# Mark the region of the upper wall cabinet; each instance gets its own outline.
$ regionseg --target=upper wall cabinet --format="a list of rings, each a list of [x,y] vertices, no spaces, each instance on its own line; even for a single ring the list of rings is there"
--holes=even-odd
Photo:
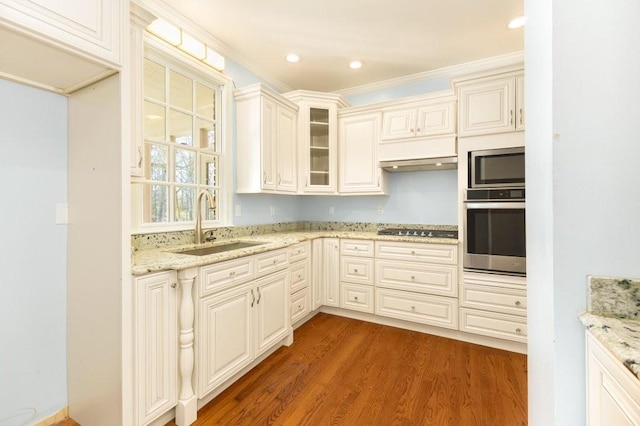
[[[382,106],[382,132],[379,147],[379,161],[385,161],[456,156],[456,97],[450,94],[437,93],[423,96],[408,98],[388,103]]]
[[[0,55],[3,59],[0,70],[4,77],[33,84],[53,91],[67,93],[98,80],[120,68],[123,62],[122,53],[123,32],[128,22],[129,3],[122,0],[71,0],[67,1],[47,0],[20,1],[16,0],[0,0],[0,38],[4,41],[0,45]]]
[[[299,192],[307,194],[318,194],[337,193],[338,168],[337,110],[347,105],[339,95],[301,90],[283,94],[283,96],[295,103],[299,106],[298,120],[299,160]]]
[[[339,114],[339,193],[352,195],[361,194],[384,194],[386,187],[386,173],[380,169],[377,155],[380,130],[381,113],[377,111],[350,112],[351,109],[344,109]]]
[[[517,71],[500,75],[463,81],[456,84],[459,102],[459,117],[458,136],[464,137],[509,132],[524,130],[524,77],[522,71]]]
[[[237,193],[297,193],[297,106],[261,84],[256,84],[235,91],[236,105],[237,147]]]

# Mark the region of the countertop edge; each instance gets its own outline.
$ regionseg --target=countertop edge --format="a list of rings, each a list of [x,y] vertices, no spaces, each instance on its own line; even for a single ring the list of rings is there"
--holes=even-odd
[[[378,235],[374,232],[342,231],[294,231],[288,232],[254,235],[221,239],[210,244],[197,246],[193,244],[181,245],[143,250],[139,250],[133,253],[131,273],[134,276],[169,270],[179,270],[212,264],[287,247],[301,242],[313,240],[319,238],[335,238],[417,243],[428,244],[458,245],[459,239],[390,236]],[[191,248],[222,244],[241,241],[264,242],[260,245],[248,248],[203,256],[196,256],[180,254],[179,251],[187,250]]]

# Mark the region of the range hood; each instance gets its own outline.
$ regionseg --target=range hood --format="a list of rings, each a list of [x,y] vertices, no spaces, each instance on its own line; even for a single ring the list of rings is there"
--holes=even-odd
[[[399,172],[422,171],[457,169],[457,157],[452,157],[425,158],[423,159],[399,160],[391,161],[382,161],[379,163],[381,168],[389,172]]]

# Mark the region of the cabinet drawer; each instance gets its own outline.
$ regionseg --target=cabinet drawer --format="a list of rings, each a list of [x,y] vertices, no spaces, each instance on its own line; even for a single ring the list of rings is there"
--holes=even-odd
[[[301,261],[303,262],[298,262],[291,265],[290,272],[291,277],[290,278],[291,289],[290,290],[292,294],[308,286],[308,284],[310,281],[310,262],[306,261]]]
[[[223,262],[201,267],[199,275],[200,289],[199,293],[201,297],[210,294],[226,289],[251,280],[255,276],[253,259],[251,256]]]
[[[458,263],[457,245],[453,245],[418,243],[399,243],[383,241],[376,241],[375,246],[375,254],[377,258],[394,260],[409,261],[421,261],[433,263],[455,265]]]
[[[304,260],[309,258],[310,252],[310,242],[304,242],[292,246],[288,248],[289,256],[289,262],[292,263]]]
[[[374,288],[370,286],[348,283],[341,283],[341,290],[340,307],[348,309],[372,313],[374,312]]]
[[[256,269],[256,277],[264,276],[276,271],[284,269],[288,266],[288,253],[287,249],[281,249],[255,255]]]
[[[340,242],[341,254],[344,255],[353,256],[374,257],[374,241],[368,240],[341,239]]]
[[[454,265],[440,265],[412,262],[406,262],[382,260],[376,260],[376,286],[380,287],[453,297],[457,296],[457,278],[458,268]]]
[[[461,306],[472,308],[523,316],[526,316],[527,303],[525,290],[508,289],[495,287],[467,284],[463,283],[461,287]]]
[[[310,311],[310,299],[309,295],[310,293],[308,288],[304,288],[291,296],[290,313],[290,318],[291,324],[293,324],[300,319],[307,315]]]
[[[474,310],[475,309],[460,308],[460,330],[467,332],[519,342],[526,343],[527,339],[527,331],[526,318],[518,316],[498,313]]]
[[[367,285],[373,285],[374,281],[374,258],[348,257],[344,256],[341,257],[340,272],[340,280],[355,283]]]
[[[410,321],[453,329],[458,329],[458,306],[457,299],[388,289],[375,288],[375,314]]]

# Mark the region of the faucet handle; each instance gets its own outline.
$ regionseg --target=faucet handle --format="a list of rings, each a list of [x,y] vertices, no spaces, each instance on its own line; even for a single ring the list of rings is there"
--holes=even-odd
[[[204,240],[208,242],[214,241],[217,238],[213,235],[214,231],[212,230],[206,230],[204,234]]]

